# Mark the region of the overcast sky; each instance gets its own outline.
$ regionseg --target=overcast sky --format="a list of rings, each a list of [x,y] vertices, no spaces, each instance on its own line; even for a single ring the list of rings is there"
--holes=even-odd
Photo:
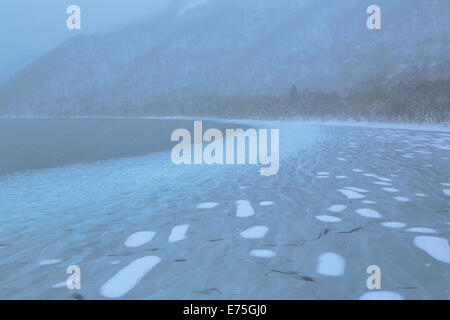
[[[125,25],[142,20],[156,12],[169,0],[2,0],[0,4],[0,71],[4,70],[17,63],[32,56],[37,56],[55,47],[64,40],[75,35],[77,32],[90,33],[110,31]],[[82,31],[68,30],[66,26],[67,15],[65,9],[72,4],[80,5],[82,18]]]

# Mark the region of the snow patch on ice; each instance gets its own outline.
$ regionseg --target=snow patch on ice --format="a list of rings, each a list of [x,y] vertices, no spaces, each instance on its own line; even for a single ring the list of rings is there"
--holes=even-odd
[[[262,201],[258,204],[261,206],[270,206],[274,204],[274,202],[272,201]]]
[[[409,232],[420,233],[434,233],[438,232],[434,229],[422,227],[413,227],[405,230]]]
[[[140,231],[142,232],[137,232],[129,236],[128,237],[125,242],[125,246],[130,247],[139,247],[151,241],[155,235],[156,233],[157,232],[147,231]]]
[[[61,259],[44,259],[46,260],[41,260],[38,264],[41,266],[56,264],[62,261]]]
[[[442,261],[440,262],[450,263],[450,247],[447,239],[439,237],[427,236],[417,236],[414,240],[414,245],[427,253],[432,257],[437,260]]]
[[[268,231],[268,227],[264,226],[253,226],[240,233],[241,237],[251,239],[259,239],[264,237]]]
[[[250,253],[251,256],[262,258],[271,258],[276,256],[276,254],[274,251],[261,249],[256,249],[258,250],[252,250]]]
[[[237,209],[236,216],[239,217],[247,217],[251,216],[255,214],[255,212],[249,201],[243,200],[238,200],[237,202],[236,200]]]
[[[410,200],[409,198],[405,197],[394,197],[394,199],[400,202],[409,202]]]
[[[362,193],[368,193],[369,191],[367,190],[355,187],[345,187],[345,189],[346,189]]]
[[[357,209],[356,212],[360,215],[364,217],[371,218],[380,218],[383,216],[376,211],[376,210],[365,208],[360,208],[362,209]]]
[[[219,204],[215,202],[204,202],[206,203],[202,203],[197,206],[197,208],[204,209],[208,209],[216,207]]]
[[[391,193],[398,193],[399,191],[399,190],[394,188],[390,188],[386,187],[387,188],[381,188],[385,191]]]
[[[345,271],[346,262],[344,258],[338,254],[332,252],[322,253],[318,259],[318,263],[316,268],[316,272],[323,275],[330,276],[342,276]]]
[[[334,205],[330,206],[327,210],[333,212],[340,212],[344,211],[347,207],[346,205]]]
[[[120,298],[131,290],[144,278],[147,273],[161,261],[161,258],[154,256],[147,256],[136,260],[132,262],[128,265],[119,271],[103,285],[100,289],[100,294],[105,297],[110,298]]]
[[[323,222],[339,222],[343,220],[341,218],[328,215],[319,215],[315,218]]]
[[[402,228],[406,227],[406,224],[402,222],[399,222],[392,221],[388,222],[385,222],[381,224],[384,226],[390,228]]]
[[[185,239],[185,235],[189,227],[188,223],[184,225],[179,225],[172,228],[168,241],[171,242],[176,242]]]
[[[358,299],[361,300],[404,300],[403,296],[397,293],[388,291],[372,291],[364,294]]]
[[[450,196],[450,189],[444,189],[443,192],[445,195]]]
[[[339,189],[338,191],[340,192],[349,199],[358,199],[365,198],[365,196],[360,194],[360,193],[350,190],[344,189]]]

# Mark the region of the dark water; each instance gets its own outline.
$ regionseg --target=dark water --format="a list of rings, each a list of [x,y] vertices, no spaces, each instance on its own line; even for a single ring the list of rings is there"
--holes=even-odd
[[[170,140],[172,131],[178,128],[185,128],[193,132],[193,120],[136,119],[0,119],[0,175],[8,174],[24,170],[48,168],[63,165],[96,161],[115,158],[140,156],[159,151],[170,149],[173,144]],[[212,128],[224,129],[224,124],[203,121],[203,129]]]

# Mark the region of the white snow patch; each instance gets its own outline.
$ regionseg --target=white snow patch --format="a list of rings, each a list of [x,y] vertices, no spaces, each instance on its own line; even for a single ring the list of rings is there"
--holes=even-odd
[[[443,192],[445,195],[450,196],[450,189],[444,189]]]
[[[216,207],[219,204],[215,202],[204,202],[206,203],[202,203],[197,206],[197,208],[204,209],[208,209]]]
[[[332,252],[322,253],[318,259],[318,263],[316,268],[316,272],[323,275],[330,276],[342,276],[345,271],[346,262],[344,258],[338,254]]]
[[[125,246],[130,247],[139,247],[151,241],[155,235],[156,233],[157,232],[147,231],[140,231],[142,232],[138,232],[134,233],[127,238],[125,242]]]
[[[380,218],[383,216],[376,211],[376,210],[365,208],[360,208],[362,209],[357,209],[356,212],[360,215],[364,217],[371,218]]]
[[[450,263],[450,247],[448,243],[448,240],[440,237],[426,236],[417,236],[414,240],[414,245],[427,253],[435,259],[446,263]]]
[[[438,232],[434,229],[422,227],[413,227],[405,230],[409,232],[420,233],[434,233]]]
[[[66,281],[61,281],[63,282],[60,282],[52,286],[52,288],[63,288],[67,287]]]
[[[144,278],[147,273],[161,261],[161,258],[154,256],[146,256],[139,259],[135,260],[125,267],[117,272],[114,276],[107,281],[100,289],[100,294],[105,297],[110,298],[120,298],[131,290]]]
[[[391,183],[378,181],[375,181],[371,183],[374,183],[372,184],[387,186],[392,185]]]
[[[343,220],[341,218],[328,215],[319,215],[315,218],[323,222],[339,222]]]
[[[237,202],[236,200],[237,209],[236,216],[239,217],[247,217],[251,216],[255,214],[255,212],[249,201],[243,200],[238,200]]]
[[[337,179],[348,179],[348,176],[340,175],[336,176]]]
[[[394,188],[390,188],[386,187],[387,188],[381,188],[385,191],[391,193],[395,193],[399,192],[399,190]]]
[[[252,250],[250,253],[251,256],[262,258],[271,258],[276,256],[276,254],[274,251],[268,250],[259,249],[255,250]]]
[[[334,205],[330,206],[327,210],[333,212],[340,212],[344,211],[347,207],[346,205]]]
[[[442,186],[450,186],[450,183],[441,183]]]
[[[390,228],[402,228],[406,227],[406,223],[400,222],[391,221],[389,222],[385,222],[381,224],[384,226]]]
[[[367,190],[355,187],[345,187],[345,189],[346,189],[362,193],[368,193],[369,191]]]
[[[409,202],[410,200],[409,198],[405,197],[394,197],[394,199],[400,202]]]
[[[317,172],[317,175],[320,176],[325,176],[330,175],[330,172]]]
[[[172,228],[168,241],[171,242],[176,242],[185,239],[185,235],[189,227],[188,223],[184,225],[179,225]]]
[[[416,196],[421,197],[429,197],[425,194],[421,193],[415,193]]]
[[[358,199],[365,198],[365,196],[360,194],[360,193],[350,190],[342,189],[337,190],[342,193],[344,195],[349,199]]]
[[[388,291],[372,291],[364,294],[358,299],[361,300],[404,300],[403,296],[397,293]]]
[[[379,175],[369,174],[367,173],[363,175],[366,175],[364,176],[371,177],[377,179],[381,181],[387,182],[391,182],[393,180],[388,178],[377,176]]]
[[[46,260],[41,260],[38,264],[41,266],[56,264],[62,261],[61,259],[44,259]]]
[[[268,231],[268,227],[264,226],[253,226],[240,233],[241,237],[251,239],[259,239],[264,237]]]
[[[360,173],[365,172],[363,170],[359,169],[354,169],[351,171],[358,173]]]
[[[274,202],[272,201],[262,201],[258,204],[261,206],[270,206],[274,204]]]

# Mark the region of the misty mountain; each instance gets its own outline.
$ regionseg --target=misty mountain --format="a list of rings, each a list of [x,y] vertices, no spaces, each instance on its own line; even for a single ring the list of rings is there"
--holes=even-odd
[[[346,92],[361,83],[377,77],[396,78],[414,68],[422,70],[428,80],[450,77],[449,70],[442,67],[448,64],[450,48],[450,2],[446,0],[380,0],[376,2],[382,8],[382,30],[367,30],[366,25],[366,9],[374,1],[362,0],[331,0],[325,1],[303,0],[185,0],[171,2],[157,17],[112,33],[73,37],[23,69],[0,87],[0,113],[19,114],[63,114],[116,113],[129,107],[156,111],[162,105],[155,102],[163,100],[169,105],[172,100],[183,101],[187,105],[199,97],[248,97],[261,95],[276,96],[286,94],[293,83],[301,91],[305,90]],[[215,99],[210,99],[212,109]]]

